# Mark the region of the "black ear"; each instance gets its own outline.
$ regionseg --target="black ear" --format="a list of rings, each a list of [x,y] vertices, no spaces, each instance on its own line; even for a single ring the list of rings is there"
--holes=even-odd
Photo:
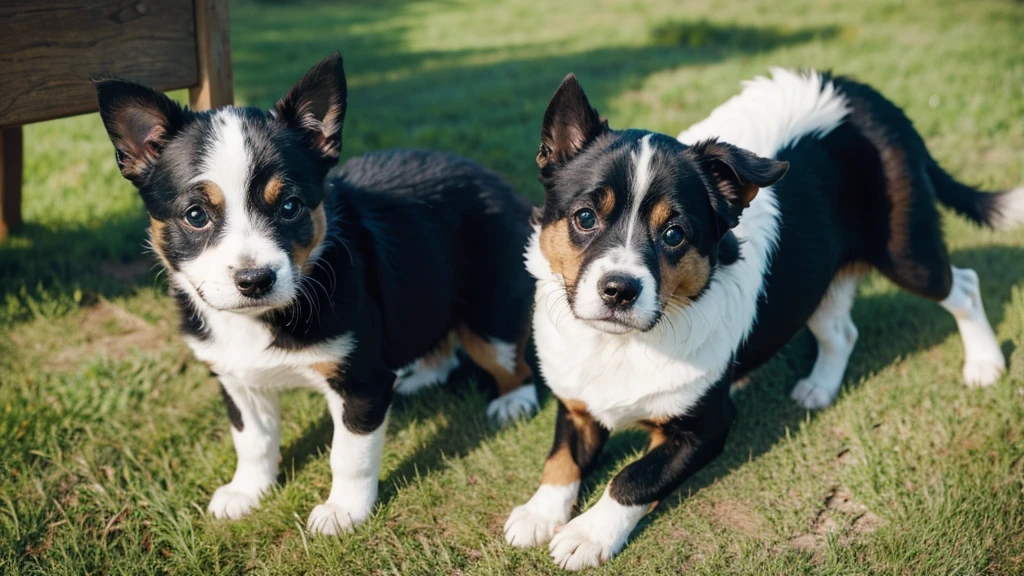
[[[543,120],[540,149],[537,158],[538,165],[542,170],[548,166],[560,165],[573,157],[596,137],[608,130],[607,122],[601,120],[597,112],[590,104],[575,75],[570,73],[564,79],[548,105]]]
[[[737,225],[742,211],[747,208],[760,189],[773,185],[785,175],[789,167],[789,162],[760,157],[748,151],[726,143],[721,143],[714,139],[710,139],[698,143],[687,149],[687,153],[692,155],[703,171],[705,176],[715,189],[712,195],[712,205],[728,230]]]
[[[314,66],[289,92],[286,96],[277,102],[273,111],[277,118],[304,132],[313,150],[328,167],[333,166],[338,160],[342,146],[342,132],[347,106],[347,87],[342,58],[339,53],[335,52]]]
[[[148,87],[128,81],[112,79],[95,81],[100,115],[110,138],[116,149],[116,158],[122,175],[137,186],[143,185],[167,142],[181,129],[186,114],[179,105],[162,93]]]

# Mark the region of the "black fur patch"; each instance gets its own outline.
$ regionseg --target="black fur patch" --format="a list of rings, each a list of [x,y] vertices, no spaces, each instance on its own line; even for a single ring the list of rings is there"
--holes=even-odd
[[[224,386],[221,384],[221,390],[223,399],[226,406],[228,416],[234,428],[240,432],[244,430],[244,422],[240,411],[236,404]]]

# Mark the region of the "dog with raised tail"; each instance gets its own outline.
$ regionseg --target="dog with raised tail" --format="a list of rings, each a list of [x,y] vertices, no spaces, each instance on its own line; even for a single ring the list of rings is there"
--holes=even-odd
[[[368,518],[376,500],[387,416],[395,388],[405,393],[445,381],[456,364],[456,341],[496,384],[497,394],[487,412],[502,423],[531,413],[538,405],[525,357],[534,284],[521,263],[529,232],[530,205],[499,177],[467,160],[436,152],[395,150],[351,159],[325,182],[329,170],[338,162],[348,99],[342,58],[336,53],[316,65],[270,111],[230,106],[203,112],[187,111],[156,90],[120,79],[96,83],[101,116],[114,146],[122,175],[136,185],[149,214],[151,247],[166,270],[171,291],[180,309],[184,340],[220,379],[237,456],[234,478],[214,492],[208,509],[217,518],[239,518],[253,510],[278,477],[280,430],[279,391],[297,386],[323,392],[334,424],[330,461],[333,480],[328,500],[312,509],[307,525],[312,532],[330,534],[351,529]]]
[[[957,181],[938,165],[903,112],[868,86],[846,78],[779,70],[746,83],[744,90],[676,138],[644,130],[611,130],[594,109],[574,76],[566,77],[545,111],[537,160],[546,195],[525,259],[537,283],[533,323],[540,373],[558,400],[554,444],[543,468],[541,486],[529,501],[513,510],[505,526],[506,541],[518,547],[548,544],[555,563],[570,570],[598,565],[619,552],[639,520],[656,504],[721,452],[736,411],[729,396],[730,383],[766,361],[806,324],[818,341],[818,355],[810,374],[795,385],[791,397],[809,410],[833,403],[858,334],[850,315],[859,278],[872,267],[905,290],[938,303],[955,317],[965,348],[963,375],[968,385],[990,385],[998,380],[1006,362],[983,310],[977,273],[952,266],[942,236],[936,200],[979,224],[1003,229],[1024,222],[1024,190],[986,194]],[[581,477],[591,468],[611,430],[634,424],[651,430],[649,450],[612,478],[599,502],[572,520]]]

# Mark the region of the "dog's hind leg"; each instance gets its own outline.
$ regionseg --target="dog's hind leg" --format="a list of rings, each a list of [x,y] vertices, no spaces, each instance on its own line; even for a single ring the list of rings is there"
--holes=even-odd
[[[860,269],[842,269],[833,279],[824,298],[807,324],[817,341],[818,354],[810,374],[795,385],[790,397],[811,411],[831,405],[839,391],[848,361],[859,334],[850,315],[861,273]]]
[[[967,384],[973,386],[986,386],[994,383],[1005,369],[1005,359],[986,316],[980,293],[978,276],[974,270],[951,267],[953,280],[950,294],[939,303],[954,316],[963,342],[965,353],[965,363],[963,369],[963,376]]]
[[[449,377],[454,370],[459,367],[459,360],[456,354],[457,342],[453,333],[443,338],[436,348],[402,369],[396,371],[395,392],[404,396],[415,394],[421,390],[441,385],[447,382]]]
[[[466,324],[461,324],[457,330],[460,342],[467,355],[482,369],[492,377],[497,387],[497,397],[490,402],[487,411],[488,416],[497,421],[500,426],[515,420],[532,415],[539,407],[536,386],[530,382],[532,372],[525,359],[526,338],[522,337],[517,341],[508,341],[492,336],[484,336],[481,331],[474,330]]]
[[[1005,360],[985,313],[980,293],[978,277],[974,270],[957,268],[951,265],[943,240],[939,215],[934,204],[934,185],[925,173],[910,164],[890,163],[885,165],[890,180],[887,190],[893,208],[888,215],[889,238],[884,257],[874,265],[889,279],[906,290],[939,303],[954,316],[965,347],[964,380],[971,386],[982,386],[994,383],[1005,369]]]

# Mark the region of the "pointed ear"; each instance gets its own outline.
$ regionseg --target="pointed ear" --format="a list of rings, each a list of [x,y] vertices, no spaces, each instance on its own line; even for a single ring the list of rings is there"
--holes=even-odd
[[[342,132],[347,106],[347,87],[342,58],[339,53],[335,52],[314,66],[289,92],[286,96],[277,102],[273,111],[276,117],[287,124],[304,132],[313,150],[328,167],[334,165],[338,160],[342,146]]]
[[[595,109],[591,106],[575,75],[570,73],[565,78],[548,105],[543,120],[540,149],[537,158],[538,165],[542,170],[548,166],[557,166],[572,158],[599,135],[608,130],[607,122],[602,120]]]
[[[100,114],[108,134],[115,147],[117,161],[122,175],[137,186],[143,185],[167,142],[181,129],[186,114],[179,105],[162,93],[148,87],[122,80],[111,79],[95,81]]]
[[[785,175],[790,163],[762,157],[735,146],[710,139],[696,144],[687,149],[704,172],[705,177],[715,188],[712,198],[712,205],[725,225],[727,230],[737,225],[742,211],[747,208],[760,189],[773,185]]]

